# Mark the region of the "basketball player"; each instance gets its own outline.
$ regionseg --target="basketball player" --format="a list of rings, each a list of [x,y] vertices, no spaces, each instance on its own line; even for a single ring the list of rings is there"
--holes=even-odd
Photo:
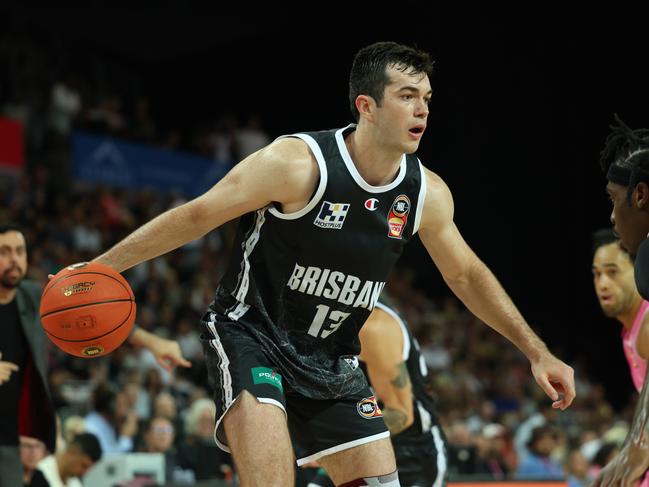
[[[613,206],[611,221],[623,247],[635,259],[634,268],[636,286],[642,299],[649,300],[649,241],[647,237],[649,230],[649,130],[645,129],[632,130],[616,116],[617,125],[612,126],[612,131],[607,138],[601,161],[608,180],[606,188]],[[645,374],[645,380],[630,430],[620,452],[600,473],[593,485],[597,487],[619,486],[626,487],[634,486],[649,467],[649,390]]]
[[[284,136],[243,160],[210,190],[190,202],[167,211],[135,231],[96,260],[121,271],[172,250],[239,216],[241,220],[230,265],[203,320],[206,356],[217,405],[216,442],[233,454],[243,485],[292,485],[294,476],[293,452],[288,431],[311,459],[318,459],[337,485],[399,486],[389,433],[381,416],[359,415],[358,406],[373,401],[373,395],[355,357],[359,352],[358,332],[374,306],[390,272],[407,242],[417,233],[451,288],[476,315],[512,341],[530,360],[534,377],[559,409],[568,407],[574,398],[573,370],[553,356],[525,321],[493,275],[465,243],[453,221],[453,202],[449,189],[438,176],[424,167],[414,155],[425,129],[432,92],[429,77],[433,65],[427,53],[387,41],[361,48],[354,59],[350,78],[350,106],[358,123],[340,129]]]
[[[623,325],[622,338],[624,352],[628,362],[633,382],[637,390],[641,391],[645,378],[647,366],[646,360],[649,356],[649,303],[641,298],[636,289],[633,270],[633,264],[627,252],[620,247],[618,240],[611,229],[601,229],[594,234],[594,252],[592,267],[595,288],[600,305],[606,316],[615,318]]]
[[[384,420],[390,432],[398,467],[400,483],[404,486],[439,487],[446,485],[447,463],[446,442],[437,420],[435,401],[430,392],[428,368],[420,352],[419,344],[404,321],[396,311],[379,301],[360,331],[361,352],[358,357],[380,404]],[[328,487],[332,485],[326,473],[321,472],[309,483],[308,487]]]

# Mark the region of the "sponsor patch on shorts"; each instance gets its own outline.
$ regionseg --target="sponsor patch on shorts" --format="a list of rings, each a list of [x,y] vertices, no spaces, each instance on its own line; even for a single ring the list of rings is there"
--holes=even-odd
[[[357,403],[357,411],[363,418],[370,419],[384,416],[383,415],[379,407],[375,396],[371,396],[363,399]]]
[[[259,384],[266,383],[278,388],[279,390],[283,392],[282,379],[281,375],[277,373],[271,369],[266,367],[255,367],[251,369],[251,371],[254,384]]]

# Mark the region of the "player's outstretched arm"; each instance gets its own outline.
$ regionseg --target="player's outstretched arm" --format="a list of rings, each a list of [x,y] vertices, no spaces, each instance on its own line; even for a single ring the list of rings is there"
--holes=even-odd
[[[112,267],[121,272],[137,264],[166,253],[202,236],[226,222],[275,202],[285,205],[299,205],[302,200],[306,205],[317,183],[319,175],[318,167],[306,144],[299,139],[287,138],[275,142],[248,157],[238,164],[220,181],[204,194],[178,207],[168,210],[134,231],[96,260]]]
[[[385,423],[392,435],[396,435],[407,428],[413,423],[414,417],[412,394],[412,386],[403,355],[403,334],[398,323],[387,313],[375,307],[359,333],[361,344],[361,353],[359,357],[365,363],[368,373],[368,379],[378,398],[383,404],[382,410]]]
[[[180,347],[177,341],[163,338],[147,331],[137,326],[128,339],[129,343],[135,346],[149,349],[161,366],[169,372],[176,366],[191,367],[191,363],[183,357]]]
[[[553,401],[553,407],[564,409],[571,404],[575,396],[574,375],[572,368],[556,358],[550,353],[545,345],[529,326],[491,271],[475,254],[463,239],[453,220],[454,209],[452,196],[446,184],[435,174],[427,170],[427,192],[419,232],[422,242],[450,288],[476,316],[514,343],[530,360],[534,377],[537,382]]]
[[[594,487],[635,487],[649,467],[649,374],[646,374],[645,379],[630,430],[620,451],[615,457],[600,473],[592,485]]]

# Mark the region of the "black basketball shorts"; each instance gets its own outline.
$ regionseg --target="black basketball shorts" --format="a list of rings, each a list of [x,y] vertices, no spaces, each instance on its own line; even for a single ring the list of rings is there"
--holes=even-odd
[[[276,405],[286,413],[291,438],[296,445],[298,467],[324,456],[384,438],[388,438],[389,434],[376,400],[369,387],[359,393],[339,399],[316,400],[294,393],[289,382],[282,376],[280,369],[264,352],[258,340],[246,330],[244,326],[236,322],[217,320],[215,313],[207,313],[202,321],[202,340],[208,373],[217,409],[216,416],[215,441],[222,450],[230,453],[222,424],[222,419],[242,391],[246,390],[260,402]]]

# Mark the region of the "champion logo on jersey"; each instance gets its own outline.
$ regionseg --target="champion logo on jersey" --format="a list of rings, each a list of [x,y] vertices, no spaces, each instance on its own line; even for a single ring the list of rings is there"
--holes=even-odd
[[[396,197],[392,205],[389,213],[387,219],[389,229],[388,233],[388,237],[392,238],[401,239],[403,230],[407,222],[408,215],[411,207],[410,200],[406,195],[403,194]]]
[[[366,209],[370,211],[374,211],[378,208],[378,204],[379,200],[375,198],[370,198],[365,201],[364,205]]]
[[[324,200],[321,208],[313,224],[321,228],[332,229],[341,229],[350,207],[350,203],[332,203]]]

